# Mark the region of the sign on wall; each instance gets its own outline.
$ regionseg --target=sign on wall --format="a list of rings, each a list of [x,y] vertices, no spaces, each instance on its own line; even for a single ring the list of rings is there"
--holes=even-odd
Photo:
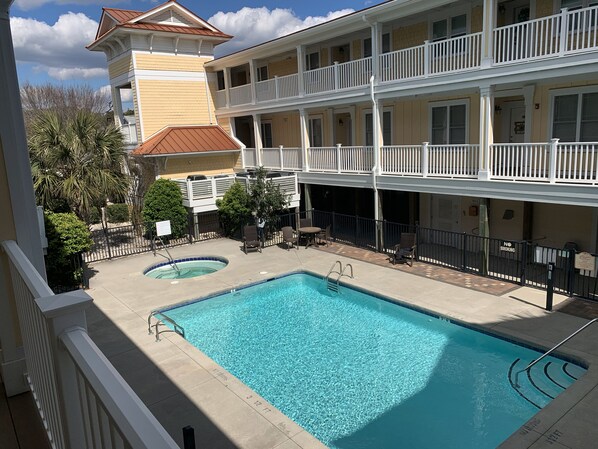
[[[170,220],[166,220],[164,221],[156,222],[156,228],[157,236],[161,237],[162,236],[170,235],[171,233],[171,225]]]

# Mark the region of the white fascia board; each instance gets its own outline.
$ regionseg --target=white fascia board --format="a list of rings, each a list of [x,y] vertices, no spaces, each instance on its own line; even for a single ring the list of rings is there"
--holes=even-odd
[[[98,51],[97,47],[116,34],[116,32],[121,31],[126,32],[126,34],[133,34],[148,35],[153,34],[157,36],[167,37],[169,38],[178,37],[182,39],[195,40],[202,40],[206,42],[213,42],[217,44],[223,43],[228,41],[231,39],[220,37],[199,35],[183,33],[177,33],[173,32],[152,30],[128,28],[124,27],[117,27],[106,34],[99,40],[86,47],[89,51]]]
[[[259,59],[275,55],[280,52],[292,50],[299,45],[310,45],[339,36],[343,36],[369,27],[371,23],[379,21],[387,22],[419,13],[454,2],[450,0],[408,0],[404,1],[394,0],[329,21],[276,39],[217,59],[207,64],[209,67],[218,70],[244,63],[251,59]]]
[[[179,5],[175,2],[168,2],[137,17],[128,23],[136,23],[160,13],[165,10],[170,9],[177,9],[177,12],[186,17],[191,21],[214,32],[218,32],[218,30],[210,24]]]

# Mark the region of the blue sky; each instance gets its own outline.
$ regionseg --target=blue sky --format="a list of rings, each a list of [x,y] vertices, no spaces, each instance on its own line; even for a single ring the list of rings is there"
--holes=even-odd
[[[35,84],[48,82],[61,83],[86,83],[97,89],[109,85],[105,58],[102,53],[88,51],[83,47],[93,41],[103,6],[146,11],[163,2],[132,0],[16,0],[11,9],[11,25],[20,81]],[[209,21],[223,31],[236,36],[225,51],[229,52],[255,44],[307,26],[313,25],[381,2],[381,0],[343,0],[336,2],[313,0],[294,1],[286,0],[259,0],[197,1],[181,0],[180,3],[204,19]]]

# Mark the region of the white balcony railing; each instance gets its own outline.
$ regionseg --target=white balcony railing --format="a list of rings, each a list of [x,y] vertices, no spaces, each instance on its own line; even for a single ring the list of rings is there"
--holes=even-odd
[[[92,299],[82,291],[54,295],[46,283],[14,241],[4,241],[0,244],[8,256],[10,273],[27,365],[27,381],[34,396],[52,447],[57,449],[76,448],[98,448],[179,449],[177,445],[97,347],[87,334],[84,309],[91,305]]]
[[[373,147],[367,146],[363,147],[345,146],[339,144],[334,147],[313,147],[309,148],[309,164],[310,170],[315,171],[343,173],[363,173],[372,171],[374,158]]]
[[[246,84],[241,86],[235,87],[229,89],[229,95],[230,105],[233,106],[248,104],[252,103],[252,97],[251,84]]]
[[[573,11],[563,10],[558,14],[494,29],[494,64],[500,64],[539,59],[554,56],[559,56],[576,53],[598,48],[598,5]]]
[[[263,102],[287,98],[296,97],[299,95],[298,76],[297,74],[288,75],[280,77],[276,76],[274,78],[264,81],[256,82],[256,100],[259,102]]]
[[[519,181],[540,181],[554,183],[589,184],[596,185],[598,181],[598,143],[571,143],[567,142],[559,143],[557,138],[550,143],[542,144],[533,143],[525,144],[493,144],[491,150],[491,175],[493,179],[499,179]]]
[[[244,164],[244,168],[254,168],[259,166],[257,152],[255,148],[243,148],[242,152]]]
[[[125,145],[136,145],[138,142],[136,124],[122,123],[120,127],[121,132],[123,139]]]
[[[215,92],[214,101],[215,107],[218,108],[223,108],[227,106],[226,101],[226,90],[220,90]]]
[[[306,95],[316,94],[329,91],[335,91],[365,86],[369,84],[372,73],[372,58],[365,58],[343,63],[334,63],[333,65],[304,72],[305,91]]]
[[[421,176],[424,172],[424,167],[422,167],[422,161],[423,145],[402,145],[400,146],[383,146],[381,149],[381,169],[382,173],[396,175]]]
[[[463,71],[478,68],[481,64],[481,47],[482,33],[481,32],[430,43],[426,43],[424,47],[424,51],[427,55],[427,59],[424,63],[424,75],[428,75],[447,73],[458,71]]]
[[[479,170],[479,145],[475,144],[464,144],[460,145],[427,145],[427,158],[428,162],[427,167],[427,176],[456,177],[477,178]]]
[[[262,154],[262,166],[269,169],[284,170],[301,170],[301,149],[296,147],[286,147],[280,146],[277,148],[264,148],[261,150]]]

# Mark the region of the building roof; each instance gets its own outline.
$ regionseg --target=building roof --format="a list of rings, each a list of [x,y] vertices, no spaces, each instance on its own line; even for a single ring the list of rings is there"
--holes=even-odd
[[[199,125],[195,126],[184,126],[168,127],[160,131],[135,149],[131,155],[145,157],[190,154],[224,151],[237,151],[241,150],[240,144],[231,137],[218,125]]]
[[[86,47],[91,49],[106,37],[119,29],[132,29],[190,35],[195,35],[211,37],[227,40],[233,37],[219,30],[200,17],[196,15],[186,8],[179,4],[174,0],[168,0],[167,2],[157,6],[145,12],[141,11],[102,7],[102,15],[95,40]],[[175,23],[170,24],[157,23],[151,20],[153,16],[167,9],[176,10],[182,13],[189,19],[190,23],[183,25],[179,25]]]

